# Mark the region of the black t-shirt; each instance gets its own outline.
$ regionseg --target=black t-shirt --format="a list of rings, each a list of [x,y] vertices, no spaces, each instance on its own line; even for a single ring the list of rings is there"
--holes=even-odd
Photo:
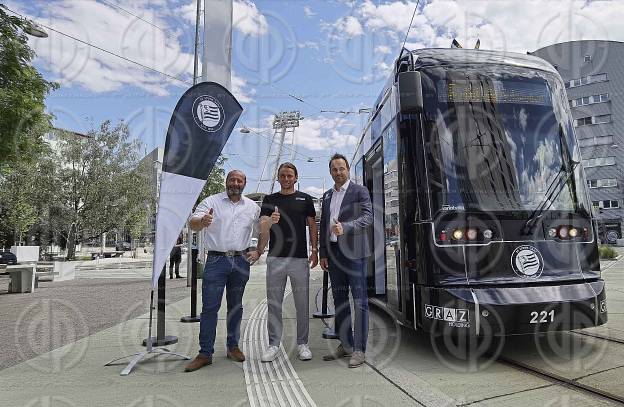
[[[265,196],[262,205],[260,216],[271,216],[277,206],[280,216],[280,222],[271,226],[270,233],[269,256],[276,257],[285,257],[308,258],[306,229],[307,223],[307,217],[315,217],[316,213],[313,202],[313,198],[309,195],[299,191],[287,196],[279,192]]]

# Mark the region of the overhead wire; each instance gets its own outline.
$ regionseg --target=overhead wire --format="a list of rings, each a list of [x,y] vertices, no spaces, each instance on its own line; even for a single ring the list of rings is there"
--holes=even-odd
[[[38,22],[36,22],[37,25],[78,42],[101,51],[151,71],[157,73],[170,79],[175,80],[188,85],[192,87],[192,83],[178,77],[158,70],[126,57],[83,40],[66,33],[62,32],[51,27]],[[27,20],[29,20],[27,17],[3,5],[3,8]]]

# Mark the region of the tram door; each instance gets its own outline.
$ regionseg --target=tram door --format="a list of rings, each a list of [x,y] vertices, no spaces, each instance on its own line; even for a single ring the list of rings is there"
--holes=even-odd
[[[370,191],[373,210],[373,224],[371,229],[372,233],[370,240],[373,254],[369,259],[368,270],[370,294],[377,296],[383,296],[386,292],[386,269],[384,247],[384,200],[383,177],[383,158],[381,152],[381,148],[378,148],[366,158],[366,168],[365,172],[366,180],[366,185]]]

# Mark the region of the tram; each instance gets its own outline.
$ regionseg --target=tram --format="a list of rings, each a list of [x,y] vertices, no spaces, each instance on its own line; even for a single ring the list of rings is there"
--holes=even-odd
[[[352,162],[352,178],[369,189],[373,205],[373,227],[369,228],[369,239],[374,251],[367,264],[369,301],[386,309],[403,325],[430,333],[504,336],[576,329],[601,325],[607,322],[605,284],[601,276],[597,240],[597,229],[585,186],[585,179],[564,84],[554,66],[532,55],[463,49],[424,49],[413,51],[403,49],[367,120]]]

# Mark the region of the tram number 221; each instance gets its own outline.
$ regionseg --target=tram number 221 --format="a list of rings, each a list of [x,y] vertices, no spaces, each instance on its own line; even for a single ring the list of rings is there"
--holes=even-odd
[[[554,322],[555,311],[553,310],[552,310],[548,312],[546,311],[539,311],[541,312],[534,311],[530,313],[531,317],[530,323],[533,324],[543,323],[550,322]]]

